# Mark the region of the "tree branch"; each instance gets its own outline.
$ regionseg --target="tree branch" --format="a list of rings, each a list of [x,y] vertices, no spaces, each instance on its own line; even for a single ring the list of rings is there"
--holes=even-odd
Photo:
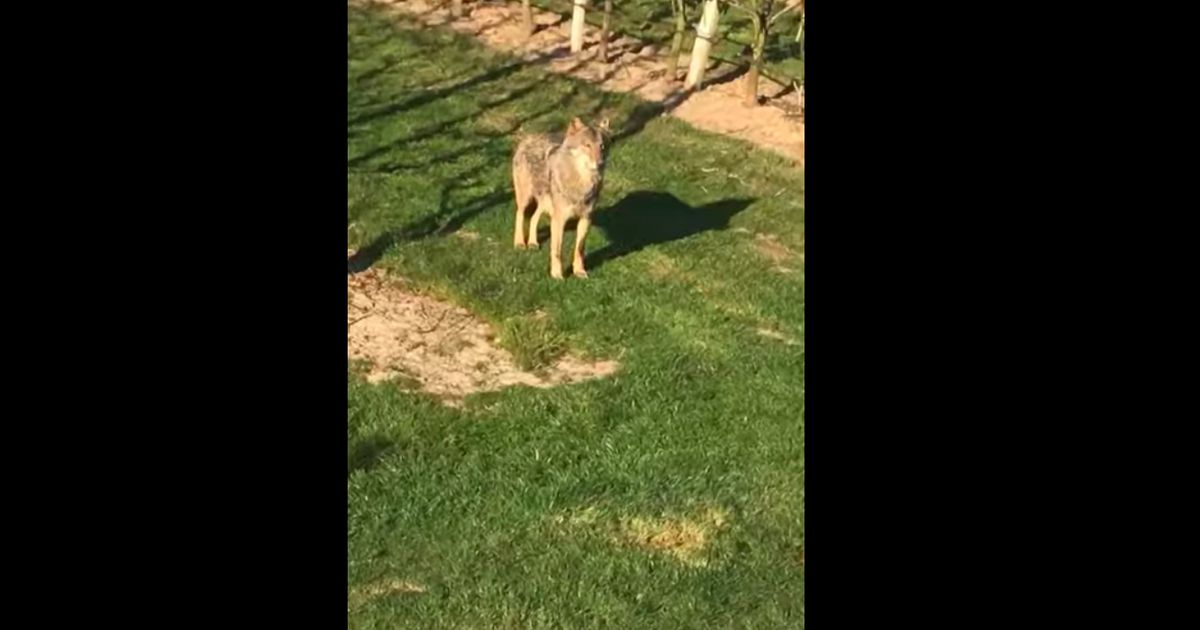
[[[794,9],[799,8],[801,3],[797,2],[786,7],[778,12],[774,15],[769,18],[768,24],[772,24],[780,17]]]

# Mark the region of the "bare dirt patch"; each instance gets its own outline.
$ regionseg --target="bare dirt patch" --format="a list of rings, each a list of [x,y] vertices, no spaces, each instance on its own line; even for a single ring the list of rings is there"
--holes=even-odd
[[[566,354],[537,373],[519,369],[509,351],[494,345],[495,336],[490,326],[462,307],[412,291],[401,281],[376,268],[356,274],[348,274],[348,358],[365,363],[367,381],[374,383],[390,380],[404,380],[417,383],[420,389],[438,397],[448,404],[457,405],[469,394],[520,385],[545,388],[609,376],[620,367],[616,361],[589,362]]]
[[[740,80],[726,80],[735,69],[727,64],[721,64],[706,73],[707,87],[687,95],[682,92],[682,80],[670,80],[661,50],[628,37],[610,39],[608,64],[598,58],[599,32],[592,25],[588,26],[584,49],[577,56],[569,53],[570,20],[557,14],[533,9],[536,33],[527,40],[522,26],[521,5],[516,2],[465,2],[463,17],[452,21],[447,8],[429,0],[384,0],[391,8],[412,16],[429,26],[442,25],[473,36],[491,47],[521,55],[530,63],[544,63],[550,70],[594,82],[607,91],[634,93],[645,100],[665,105],[671,114],[701,129],[742,139],[790,158],[804,166],[804,120],[795,115],[795,94],[789,94],[790,88],[760,76],[759,91],[765,102],[759,106],[746,106],[740,93]],[[679,75],[685,74],[691,55],[685,50],[679,61]]]
[[[728,82],[702,90],[683,101],[671,114],[698,128],[742,139],[789,157],[804,166],[804,124],[781,110],[768,104],[756,107],[745,105],[738,93],[740,86],[738,82]],[[760,83],[770,83],[764,78],[760,78]],[[781,91],[783,87],[773,83]]]

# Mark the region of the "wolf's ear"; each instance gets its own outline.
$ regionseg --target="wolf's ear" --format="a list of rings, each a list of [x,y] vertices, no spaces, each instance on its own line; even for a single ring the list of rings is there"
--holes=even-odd
[[[574,117],[571,121],[568,127],[568,133],[573,134],[578,133],[585,129],[585,125],[578,117]]]

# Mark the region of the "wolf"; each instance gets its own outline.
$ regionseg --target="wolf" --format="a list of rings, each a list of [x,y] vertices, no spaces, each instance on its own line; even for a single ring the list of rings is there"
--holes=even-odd
[[[527,135],[519,140],[513,154],[512,175],[516,206],[513,244],[517,249],[538,248],[537,230],[542,214],[550,217],[550,276],[556,279],[563,279],[561,256],[564,226],[569,219],[578,218],[572,262],[572,274],[580,279],[589,277],[584,265],[584,245],[591,222],[591,215],[601,189],[605,157],[605,137],[608,131],[608,119],[600,121],[595,127],[589,127],[577,117],[571,120],[564,134],[541,134]],[[527,239],[524,225],[526,213],[532,204],[536,208],[529,222]]]

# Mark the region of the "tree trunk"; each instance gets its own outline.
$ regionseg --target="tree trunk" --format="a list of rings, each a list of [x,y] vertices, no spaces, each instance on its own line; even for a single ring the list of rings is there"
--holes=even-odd
[[[602,63],[608,64],[608,46],[610,18],[612,4],[612,0],[604,0],[604,10],[599,47],[599,55]]]
[[[699,86],[702,82],[707,66],[713,38],[715,38],[718,28],[719,14],[717,0],[704,0],[701,19],[697,27],[697,34],[693,46],[689,70],[684,85],[684,89],[691,89]]]
[[[745,104],[749,106],[758,106],[757,90],[758,86],[759,70],[756,64],[752,63],[743,80],[743,99]]]
[[[686,25],[686,14],[684,0],[672,0],[672,8],[675,20],[675,31],[670,50],[668,61],[668,71],[667,75],[670,81],[677,80],[676,74],[678,69],[678,62],[681,51]]]
[[[571,28],[570,47],[571,53],[578,53],[582,50],[584,41],[585,24],[586,8],[587,0],[574,0],[573,12]]]
[[[747,74],[744,79],[743,88],[744,101],[747,105],[754,106],[758,105],[758,81],[764,52],[767,33],[769,16],[762,13],[752,16],[753,37],[752,56]]]
[[[531,0],[523,0],[523,11],[524,23],[526,34],[526,39],[529,39],[534,33],[534,26],[533,15],[531,5]]]

